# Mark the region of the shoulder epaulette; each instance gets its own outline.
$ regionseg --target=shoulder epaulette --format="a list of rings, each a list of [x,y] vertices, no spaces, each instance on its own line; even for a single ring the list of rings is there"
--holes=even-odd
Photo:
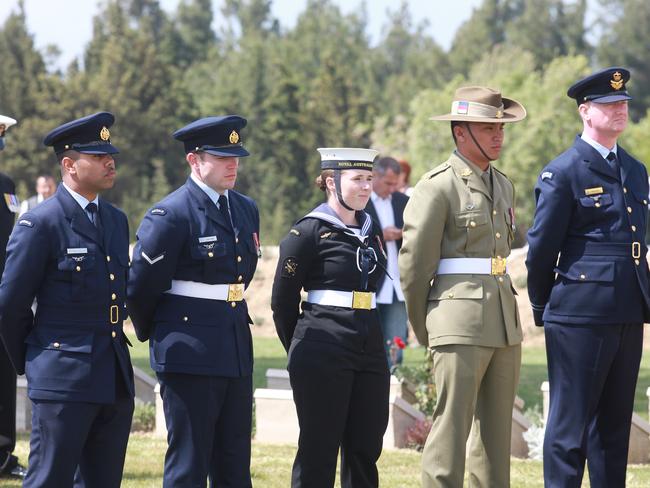
[[[433,169],[426,173],[423,177],[423,179],[430,179],[439,174],[445,171],[451,167],[452,166],[448,163],[446,162],[442,164]]]

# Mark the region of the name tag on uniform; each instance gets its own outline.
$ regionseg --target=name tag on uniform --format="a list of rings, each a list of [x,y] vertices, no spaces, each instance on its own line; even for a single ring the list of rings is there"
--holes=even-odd
[[[599,195],[603,193],[604,191],[602,187],[592,187],[594,188],[589,188],[585,189],[585,195],[590,196],[595,195]]]
[[[216,242],[217,240],[217,236],[206,236],[204,237],[200,237],[198,238],[198,242],[202,244],[205,243]]]
[[[7,206],[10,211],[14,213],[18,213],[20,210],[20,202],[17,196],[14,194],[5,193],[4,196],[5,201]]]
[[[88,253],[88,249],[84,247],[85,248],[67,248],[67,254],[72,255],[86,254]]]

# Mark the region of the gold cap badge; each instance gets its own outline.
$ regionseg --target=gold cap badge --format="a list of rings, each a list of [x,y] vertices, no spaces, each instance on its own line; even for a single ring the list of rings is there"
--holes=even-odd
[[[238,133],[234,130],[230,133],[229,140],[231,144],[235,144],[238,143],[240,138]]]
[[[611,81],[610,79],[610,84],[613,89],[616,90],[620,90],[622,87],[623,89],[624,81],[622,78],[622,74],[620,72],[616,71],[613,75]]]
[[[497,110],[497,113],[496,111],[495,117],[500,119],[501,118],[503,117],[503,111],[501,110]]]
[[[110,133],[108,129],[104,126],[101,130],[99,135],[100,135],[101,140],[106,141],[108,141],[110,138]]]

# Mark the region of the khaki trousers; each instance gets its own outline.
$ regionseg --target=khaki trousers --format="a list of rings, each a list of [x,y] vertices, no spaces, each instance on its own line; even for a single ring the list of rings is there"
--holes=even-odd
[[[504,488],[510,486],[510,453],[512,409],[519,377],[521,358],[521,345],[497,348],[468,345],[445,345],[432,347],[434,374],[437,396],[437,402],[433,415],[433,424],[423,451],[423,467],[422,480],[424,488],[462,488],[463,484],[466,456],[469,475],[469,486],[473,488]]]

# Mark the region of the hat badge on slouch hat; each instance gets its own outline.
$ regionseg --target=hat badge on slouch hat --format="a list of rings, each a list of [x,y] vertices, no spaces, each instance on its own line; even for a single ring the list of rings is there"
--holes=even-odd
[[[429,120],[442,121],[474,122],[493,123],[508,123],[517,122],[526,118],[526,111],[522,104],[515,100],[503,97],[499,91],[491,88],[479,86],[472,86],[468,87],[461,87],[456,90],[452,103],[450,113],[433,117]]]

